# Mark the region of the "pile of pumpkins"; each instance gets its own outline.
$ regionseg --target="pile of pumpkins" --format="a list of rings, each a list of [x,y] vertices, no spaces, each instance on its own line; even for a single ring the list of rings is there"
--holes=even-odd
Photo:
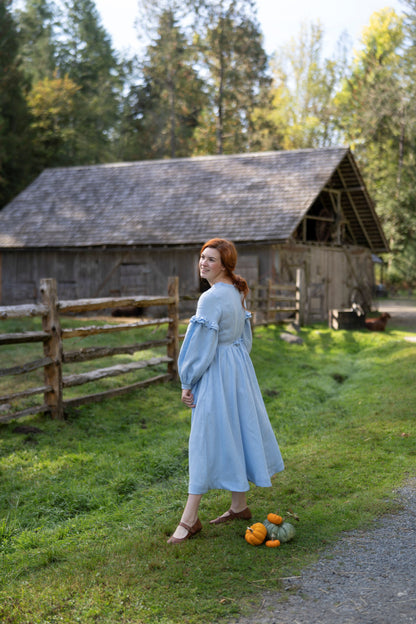
[[[276,547],[283,543],[290,541],[294,537],[296,532],[294,526],[290,523],[283,520],[282,516],[275,513],[269,513],[263,523],[258,522],[247,528],[245,535],[245,538],[248,543],[252,545],[259,545],[265,542],[266,547]]]

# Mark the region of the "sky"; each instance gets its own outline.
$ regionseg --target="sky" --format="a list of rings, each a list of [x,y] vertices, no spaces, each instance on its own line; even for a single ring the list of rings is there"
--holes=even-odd
[[[346,2],[339,2],[335,0],[257,0],[258,15],[264,37],[264,46],[267,53],[271,54],[279,47],[289,42],[291,38],[298,35],[302,22],[310,23],[320,21],[324,29],[324,52],[326,57],[332,57],[335,51],[337,42],[343,31],[347,31],[351,37],[353,46],[358,46],[363,28],[367,26],[372,13],[386,7],[391,7],[398,13],[403,13],[403,6],[400,0],[350,0]],[[96,6],[102,20],[103,25],[112,38],[114,48],[120,51],[139,52],[139,47],[136,30],[134,24],[138,14],[137,5],[137,0],[95,0]]]

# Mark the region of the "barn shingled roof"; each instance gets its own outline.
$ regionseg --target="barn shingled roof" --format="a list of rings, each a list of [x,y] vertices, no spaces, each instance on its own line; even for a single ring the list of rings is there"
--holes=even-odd
[[[49,248],[138,245],[186,245],[200,243],[213,236],[226,237],[236,242],[277,242],[289,239],[313,203],[324,188],[343,189],[342,210],[348,217],[356,242],[379,252],[387,251],[387,244],[372,203],[369,197],[352,154],[347,147],[328,148],[172,159],[47,169],[0,212],[0,248]]]

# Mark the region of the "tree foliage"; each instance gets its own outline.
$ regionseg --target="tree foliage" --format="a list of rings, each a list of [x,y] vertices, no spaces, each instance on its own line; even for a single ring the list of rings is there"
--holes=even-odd
[[[75,126],[75,106],[74,99],[80,88],[67,76],[59,79],[56,74],[52,79],[47,78],[37,81],[26,99],[33,117],[32,127],[35,132],[34,147],[38,160],[42,168],[52,165],[61,166],[72,164],[71,152],[68,148],[73,144],[76,131]]]
[[[415,111],[409,96],[415,85],[407,69],[408,59],[405,47],[405,32],[403,20],[391,9],[384,9],[372,15],[369,25],[363,33],[361,48],[354,57],[350,73],[345,79],[336,101],[340,128],[358,156],[371,194],[375,201],[393,254],[390,258],[390,271],[397,270],[396,258],[399,252],[403,252],[414,239],[416,222],[413,207],[416,201],[415,184]]]
[[[36,169],[35,164],[31,159],[31,147],[30,117],[25,98],[26,86],[19,56],[19,44],[17,27],[10,10],[11,0],[3,0],[0,4],[0,207],[9,200],[29,182],[33,173]]]
[[[112,159],[112,134],[119,120],[121,94],[123,87],[123,69],[117,58],[112,46],[110,37],[101,24],[99,15],[93,0],[79,0],[75,3],[70,0],[63,0],[66,17],[62,31],[62,35],[57,42],[57,63],[60,76],[68,76],[80,89],[74,97],[75,109],[74,123],[75,127],[72,158],[81,164],[104,162]]]
[[[292,38],[290,42],[275,53],[273,60],[273,108],[272,117],[283,136],[282,141],[282,149],[292,149],[322,147],[333,144],[338,138],[334,105],[334,98],[346,65],[346,49],[341,40],[338,55],[334,60],[323,58],[324,32],[322,25],[318,23],[302,23],[298,38]]]
[[[141,79],[139,84],[132,87],[126,102],[124,114],[124,137],[122,150],[123,156],[128,159],[189,156],[192,152],[193,131],[197,125],[206,100],[202,81],[195,68],[195,54],[184,33],[179,26],[175,13],[172,9],[165,9],[157,17],[158,22],[155,39],[147,49],[145,57],[140,66]]]
[[[26,0],[25,7],[16,11],[16,17],[19,27],[19,39],[23,70],[30,83],[34,83],[47,77],[51,78],[56,68],[56,44],[55,37],[59,24],[56,6],[49,0]]]
[[[202,0],[194,4],[200,25],[195,37],[201,63],[207,76],[206,80],[210,106],[205,115],[206,124],[197,130],[197,152],[210,153],[215,142],[217,154],[251,150],[254,143],[258,147],[258,135],[256,131],[261,131],[262,116],[257,113],[260,108],[267,108],[270,102],[269,94],[270,80],[267,55],[264,50],[261,31],[256,16],[255,3],[251,0]]]

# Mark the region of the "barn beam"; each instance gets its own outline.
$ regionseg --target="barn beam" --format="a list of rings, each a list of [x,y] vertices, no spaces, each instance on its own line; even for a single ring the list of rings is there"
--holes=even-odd
[[[344,188],[347,194],[348,199],[352,207],[357,220],[359,224],[370,249],[373,249],[372,243],[370,238],[364,225],[358,210],[350,194],[351,191],[348,191],[348,187],[345,184],[344,178],[339,167],[338,169],[338,173],[341,180]]]
[[[321,190],[330,193],[339,194],[337,193],[348,192],[346,193],[353,192],[365,192],[366,188],[362,186],[358,186],[348,187],[344,186],[342,187],[337,189],[325,187]]]

